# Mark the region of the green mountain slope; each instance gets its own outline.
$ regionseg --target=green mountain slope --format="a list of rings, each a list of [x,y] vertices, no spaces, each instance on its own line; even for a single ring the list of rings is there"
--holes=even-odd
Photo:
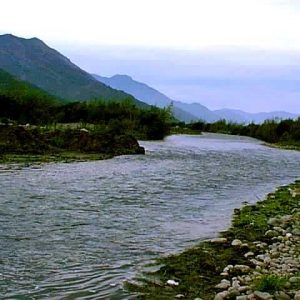
[[[43,90],[25,81],[20,80],[15,77],[2,69],[0,69],[0,100],[1,102],[1,97],[5,96],[21,101],[25,101],[30,98],[38,99],[44,101],[51,102],[54,104],[61,102],[58,98],[49,94]]]
[[[37,38],[27,39],[21,38],[8,34],[4,35],[0,35],[0,67],[20,79],[27,81],[56,96],[64,99],[73,100],[88,100],[98,98],[105,100],[123,101],[129,99],[133,101],[140,106],[147,106],[142,102],[137,100],[132,96],[124,92],[118,91],[99,82],[86,72],[74,64],[67,58],[55,50],[49,47],[43,42]]]

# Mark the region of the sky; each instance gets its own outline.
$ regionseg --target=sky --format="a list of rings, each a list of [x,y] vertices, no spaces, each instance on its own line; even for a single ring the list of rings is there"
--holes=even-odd
[[[300,20],[300,0],[129,0],[87,0],[83,1],[53,0],[10,0],[1,2],[0,19],[0,34],[9,33],[28,38],[37,37],[44,41],[50,46],[57,49],[86,71],[105,76],[111,76],[115,74],[127,74],[160,90],[173,99],[188,102],[199,102],[212,109],[227,107],[255,112],[260,111],[283,110],[300,112],[300,40],[299,36]]]

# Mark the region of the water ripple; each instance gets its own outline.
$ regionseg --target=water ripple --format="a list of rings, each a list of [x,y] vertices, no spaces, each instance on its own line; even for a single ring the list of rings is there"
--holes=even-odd
[[[254,139],[208,134],[201,136],[171,136],[164,142],[142,142],[147,151],[146,156],[121,156],[110,160],[69,164],[57,163],[45,164],[22,168],[17,165],[0,165],[0,299],[22,298],[27,299],[127,299],[131,297],[122,290],[122,282],[142,270],[144,264],[158,256],[182,250],[200,240],[213,236],[228,226],[233,208],[240,206],[245,201],[252,203],[276,187],[300,178],[300,153],[267,148]]]

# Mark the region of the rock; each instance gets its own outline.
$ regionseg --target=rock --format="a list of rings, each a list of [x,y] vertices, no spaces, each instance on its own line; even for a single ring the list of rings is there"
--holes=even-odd
[[[291,299],[289,295],[288,295],[282,291],[280,291],[275,294],[275,299],[278,300],[289,300]]]
[[[294,300],[300,300],[300,291],[298,291],[295,293]]]
[[[264,249],[267,245],[266,243],[258,243],[257,245],[256,243],[256,248],[260,249]]]
[[[283,234],[284,231],[285,233],[285,230],[280,227],[276,226],[275,227],[274,225],[273,230],[275,230],[280,233]]]
[[[240,293],[244,293],[250,289],[250,287],[248,286],[240,286],[238,289]]]
[[[246,258],[251,257],[255,255],[253,252],[250,251],[248,252],[243,256]]]
[[[244,250],[249,249],[249,247],[248,243],[243,243],[241,246],[242,249]]]
[[[292,222],[294,217],[292,216],[294,215],[286,215],[284,216],[283,216],[280,218],[280,222],[284,224],[287,224]]]
[[[267,222],[268,225],[273,226],[277,226],[281,224],[279,223],[281,223],[279,219],[275,218],[270,218]]]
[[[240,295],[242,296],[238,296],[237,295],[236,300],[247,300],[248,296],[247,298],[247,295]]]
[[[292,234],[298,236],[300,236],[300,228],[296,228],[292,230]]]
[[[228,289],[228,297],[230,298],[234,298],[240,295],[240,293],[237,288],[231,287]]]
[[[278,235],[278,232],[274,230],[269,230],[265,232],[265,236],[270,237],[274,237]]]
[[[264,260],[266,256],[263,254],[259,255],[257,255],[256,258],[261,261],[265,261]]]
[[[220,244],[227,243],[227,238],[214,238],[210,240],[210,242],[216,244]]]
[[[273,298],[272,295],[266,292],[255,291],[254,294],[257,299],[264,300],[272,299]]]
[[[233,265],[228,265],[224,268],[223,272],[227,273],[231,270],[233,269]]]
[[[232,287],[238,289],[240,286],[240,282],[237,280],[232,280]]]
[[[246,265],[236,265],[235,264],[234,269],[243,273],[248,273],[250,271],[250,267]]]
[[[222,280],[221,281],[221,282],[215,286],[215,288],[220,289],[228,289],[231,285],[229,280],[224,279]]]
[[[256,266],[263,267],[264,265],[264,263],[255,259],[251,259],[250,262]]]
[[[291,284],[290,282],[286,282],[284,286],[286,289],[290,289],[292,285]]]
[[[173,286],[178,286],[179,284],[179,282],[177,282],[174,280],[169,280],[168,279],[167,284]]]
[[[214,298],[214,300],[223,300],[227,298],[228,296],[228,291],[225,291],[221,292],[217,294],[216,295]]]
[[[181,294],[177,294],[175,297],[175,299],[181,299],[185,298],[185,295]]]
[[[243,282],[248,284],[250,281],[251,283],[251,277],[249,275],[245,275],[247,276],[244,276],[243,280],[245,281]]]
[[[242,245],[243,244],[242,241],[241,241],[238,239],[234,239],[231,244],[233,246],[237,246],[238,247]]]
[[[291,277],[289,280],[289,282],[293,284],[298,283],[300,284],[300,277],[293,276],[295,277]]]

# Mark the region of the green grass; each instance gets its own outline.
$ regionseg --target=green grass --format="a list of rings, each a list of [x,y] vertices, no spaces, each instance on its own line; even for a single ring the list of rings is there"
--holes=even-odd
[[[263,292],[274,293],[274,292],[282,290],[288,281],[288,279],[289,278],[280,276],[274,275],[266,275],[256,280],[258,281],[254,282],[254,290],[257,290]]]
[[[57,154],[34,155],[26,154],[10,154],[0,155],[0,163],[4,164],[5,163],[28,164],[34,163],[63,162],[73,162],[97,160],[100,160],[112,158],[112,155],[100,154],[89,154],[77,152],[66,152],[68,151]]]
[[[300,151],[300,142],[298,141],[294,141],[290,142],[282,142],[270,144],[268,142],[266,145],[273,148],[276,148],[288,150],[293,150]]]

